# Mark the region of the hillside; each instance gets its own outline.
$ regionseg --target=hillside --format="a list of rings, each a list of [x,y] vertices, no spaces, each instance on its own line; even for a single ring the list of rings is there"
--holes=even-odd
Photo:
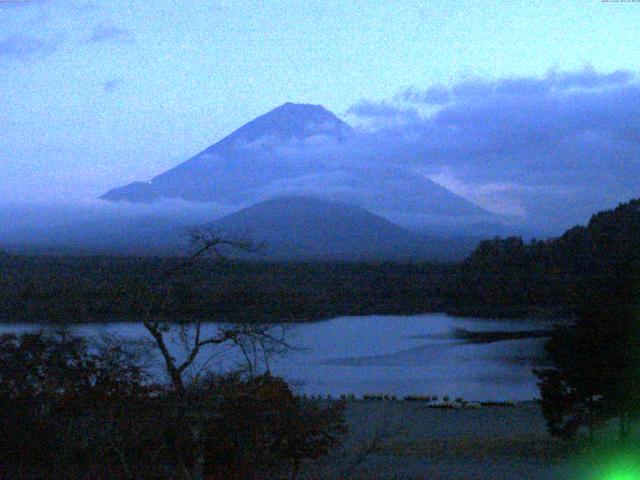
[[[469,253],[475,244],[474,240],[442,240],[430,239],[401,228],[381,217],[359,207],[340,202],[336,202],[307,197],[285,196],[262,202],[227,216],[210,225],[226,237],[248,239],[262,246],[254,254],[255,258],[286,260],[328,259],[333,260],[459,260]]]
[[[533,315],[558,316],[572,316],[578,308],[584,308],[584,292],[589,291],[599,295],[635,295],[630,290],[622,293],[613,291],[616,285],[640,285],[640,200],[633,200],[614,209],[594,214],[586,226],[576,226],[557,238],[544,241],[523,242],[519,237],[483,241],[471,256],[462,265],[457,280],[452,284],[450,312],[468,315],[522,317]],[[620,296],[620,302],[628,302],[630,298]]]

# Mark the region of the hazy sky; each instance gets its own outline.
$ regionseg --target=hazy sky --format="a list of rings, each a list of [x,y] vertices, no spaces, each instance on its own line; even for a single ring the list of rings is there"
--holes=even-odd
[[[544,84],[569,72],[619,85],[628,83],[640,64],[640,3],[607,3],[600,0],[506,1],[296,1],[141,1],[67,2],[52,0],[0,1],[0,194],[3,200],[26,201],[97,196],[113,186],[148,178],[188,158],[251,119],[287,101],[321,104],[343,118],[371,115],[371,106],[386,106],[399,99],[414,101],[410,93],[435,95],[457,85],[497,85],[506,78],[536,79]],[[477,174],[461,180],[444,167],[440,172],[426,172],[462,192],[478,193],[478,189],[497,184],[495,177],[470,186]],[[545,128],[557,128],[552,120]],[[637,99],[633,95],[616,99]]]

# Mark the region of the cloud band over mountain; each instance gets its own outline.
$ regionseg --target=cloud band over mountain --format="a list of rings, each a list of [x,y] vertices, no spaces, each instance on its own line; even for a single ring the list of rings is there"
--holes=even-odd
[[[369,148],[384,153],[385,162],[394,161],[405,167],[412,166],[447,187],[485,207],[534,217],[567,223],[584,220],[592,210],[608,206],[640,194],[640,85],[636,76],[625,70],[603,75],[588,67],[576,72],[549,71],[543,78],[526,77],[491,80],[470,80],[454,84],[449,87],[437,86],[421,90],[411,88],[384,102],[362,101],[352,106],[347,112],[367,128]]]

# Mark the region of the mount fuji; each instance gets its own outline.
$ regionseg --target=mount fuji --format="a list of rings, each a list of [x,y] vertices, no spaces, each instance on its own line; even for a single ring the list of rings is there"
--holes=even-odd
[[[236,210],[283,195],[309,196],[352,204],[404,225],[471,225],[478,222],[496,221],[496,216],[416,172],[376,158],[376,152],[363,152],[361,148],[355,148],[358,132],[320,105],[287,103],[253,120],[186,161],[146,182],[137,182],[108,191],[101,198],[105,200],[147,203],[165,199],[178,199],[196,202],[214,202],[234,206]]]

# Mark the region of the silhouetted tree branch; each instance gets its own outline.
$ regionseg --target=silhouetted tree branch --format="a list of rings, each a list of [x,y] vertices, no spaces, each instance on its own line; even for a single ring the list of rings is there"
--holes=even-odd
[[[230,344],[238,347],[246,359],[250,373],[256,369],[246,351],[250,349],[262,352],[267,366],[269,355],[284,352],[289,348],[282,327],[277,327],[255,323],[230,323],[217,325],[216,333],[205,335],[203,331],[203,319],[199,317],[195,320],[167,318],[166,308],[174,293],[176,280],[187,273],[201,257],[210,256],[217,260],[225,260],[225,249],[233,249],[249,253],[252,249],[252,243],[245,240],[231,240],[223,238],[213,231],[204,229],[190,231],[190,238],[195,250],[179,266],[164,272],[159,290],[155,293],[150,286],[141,293],[144,316],[142,323],[153,339],[161,355],[174,392],[177,398],[180,410],[176,416],[179,422],[187,422],[191,433],[191,440],[195,450],[191,468],[187,467],[188,462],[180,457],[181,477],[192,479],[202,479],[204,470],[204,454],[201,441],[202,427],[202,415],[193,414],[194,405],[188,395],[188,385],[185,379],[185,374],[195,363],[205,348]],[[170,351],[167,340],[171,333],[176,330],[185,350],[184,359],[179,360]],[[273,333],[276,328],[280,329],[280,336]]]

